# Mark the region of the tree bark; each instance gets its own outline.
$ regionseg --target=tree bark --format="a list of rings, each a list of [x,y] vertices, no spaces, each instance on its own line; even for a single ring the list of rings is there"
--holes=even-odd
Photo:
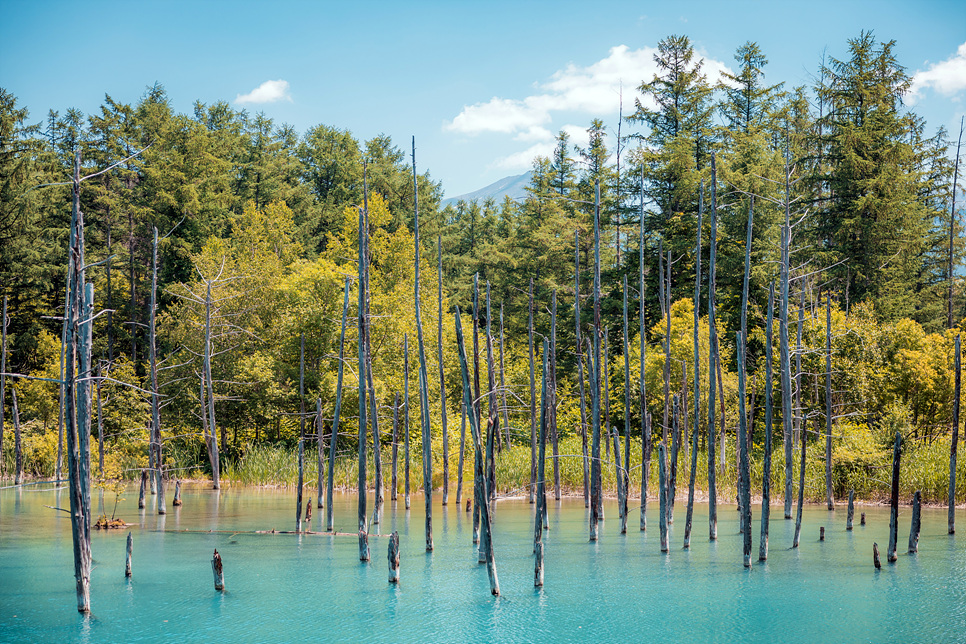
[[[339,346],[339,357],[337,369],[337,380],[333,424],[330,438],[328,471],[326,495],[326,529],[330,531],[334,529],[333,491],[334,485],[334,465],[337,452],[343,385],[343,374],[345,358],[345,332],[347,324],[351,278],[347,277],[344,286],[344,298]]]
[[[396,530],[390,536],[388,547],[388,556],[389,574],[388,581],[391,583],[399,583],[399,536]]]
[[[500,593],[495,562],[492,539],[490,534],[491,526],[489,510],[489,503],[478,503],[481,527],[486,537],[485,541],[486,561],[491,590],[491,594],[497,597]],[[463,396],[464,404],[468,410],[472,409],[473,403],[470,385],[468,368],[461,322],[458,306],[455,311],[455,324],[463,387]],[[487,498],[486,481],[484,469],[480,431],[476,416],[470,413],[470,425],[475,448],[475,475],[480,491],[477,500]]]
[[[769,295],[766,319],[765,399],[765,428],[764,457],[762,485],[761,531],[759,553],[759,561],[767,561],[768,551],[770,508],[771,459],[772,449],[773,417],[773,375],[772,371],[773,353],[773,339],[774,282],[769,285]]]
[[[222,559],[216,548],[214,551],[212,562],[212,567],[214,582],[214,589],[217,591],[224,591],[225,586]]]

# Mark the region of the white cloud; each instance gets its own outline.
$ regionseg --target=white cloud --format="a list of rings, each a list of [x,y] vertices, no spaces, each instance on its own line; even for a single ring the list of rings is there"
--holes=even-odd
[[[466,106],[452,121],[444,123],[444,130],[473,135],[489,132],[515,134],[517,140],[527,142],[548,138],[549,132],[546,126],[552,122],[555,112],[580,112],[596,117],[616,114],[623,94],[625,115],[633,110],[634,98],[638,97],[637,87],[645,80],[649,81],[657,71],[654,57],[658,50],[649,46],[633,50],[623,44],[610,49],[608,56],[585,67],[570,64],[553,74],[547,82],[537,86],[539,92],[521,99],[493,98],[487,102]],[[724,63],[708,58],[703,58],[705,71],[710,82],[715,83],[728,68]]]
[[[277,102],[283,100],[291,102],[292,98],[289,94],[289,85],[288,81],[279,79],[266,81],[250,92],[246,94],[240,94],[236,96],[235,103],[243,104],[248,103],[259,104]]]
[[[914,99],[920,94],[923,88],[929,87],[946,96],[951,96],[966,89],[966,42],[958,47],[956,54],[942,62],[933,64],[925,71],[917,71],[912,80],[910,91]]]
[[[492,163],[490,167],[513,171],[526,170],[530,169],[534,159],[539,156],[550,157],[555,147],[555,143],[552,136],[550,141],[536,143],[526,149],[498,159]]]

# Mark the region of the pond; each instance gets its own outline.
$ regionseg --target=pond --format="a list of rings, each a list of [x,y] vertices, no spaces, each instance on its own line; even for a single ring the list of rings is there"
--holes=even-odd
[[[900,508],[899,562],[887,564],[889,508],[857,506],[854,532],[845,531],[845,505],[831,513],[821,506],[806,507],[800,548],[791,550],[795,522],[783,520],[780,507],[772,511],[769,560],[758,564],[758,506],[754,523],[754,567],[743,569],[735,506],[719,508],[718,541],[707,539],[707,505],[696,506],[691,549],[682,549],[685,503],[677,500],[669,554],[660,553],[656,502],[648,504],[649,530],[640,533],[634,509],[626,536],[619,534],[615,501],[607,502],[599,542],[590,544],[583,499],[550,500],[550,530],[545,535],[545,587],[533,589],[532,511],[526,499],[500,500],[495,513],[494,544],[502,597],[491,597],[485,566],[479,565],[472,542],[472,515],[452,503],[444,508],[435,494],[433,553],[425,553],[423,499],[414,494],[410,511],[388,500],[379,534],[400,533],[401,584],[388,584],[387,536],[370,536],[372,561],[360,563],[356,536],[257,534],[254,530],[291,530],[294,522],[293,490],[186,488],[182,508],[169,507],[167,516],[157,516],[150,496],[147,510],[137,510],[137,490],[128,489],[118,502],[116,514],[134,526],[133,578],[123,576],[127,530],[92,533],[91,616],[76,613],[69,515],[44,506],[67,507],[67,492],[42,485],[0,491],[0,640],[7,641],[368,641],[500,642],[657,640],[743,642],[950,642],[966,636],[966,523],[958,536],[946,535],[946,510],[924,508],[918,554],[906,554],[911,509]],[[340,494],[334,504],[337,531],[353,532],[356,524],[355,494]],[[210,560],[216,547],[224,560],[226,593],[214,592]],[[94,511],[112,512],[115,494],[93,492]],[[884,566],[877,572],[872,565],[872,541],[878,542]],[[325,511],[313,507],[312,530],[321,531]],[[867,513],[867,526],[858,525],[861,511]],[[826,526],[825,542],[819,540],[819,526]]]

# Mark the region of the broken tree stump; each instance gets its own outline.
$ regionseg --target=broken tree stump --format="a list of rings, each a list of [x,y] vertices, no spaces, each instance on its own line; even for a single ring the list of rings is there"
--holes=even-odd
[[[177,479],[176,484],[174,497],[173,504],[175,506],[182,506],[181,493],[181,481]]]
[[[865,527],[866,523],[866,516],[864,512],[862,512],[860,518],[860,525]]]
[[[389,583],[399,583],[399,537],[398,532],[394,531],[390,536],[388,548]]]
[[[850,489],[848,500],[848,505],[846,526],[846,530],[850,531],[853,530],[854,508],[854,489]]]
[[[133,540],[133,534],[129,531],[127,536],[126,553],[125,576],[129,578],[132,576],[132,562]]]
[[[825,539],[825,528],[824,526],[820,526],[820,541],[824,541]]]
[[[873,559],[874,565],[876,569],[880,569],[881,565],[877,543],[873,542]]]
[[[139,495],[138,506],[139,509],[145,509],[145,496],[147,480],[147,471],[142,469]]]
[[[212,561],[211,561],[214,579],[214,587],[216,591],[224,591],[224,579],[222,559],[216,548],[214,552]]]
[[[921,491],[917,490],[914,495],[913,500],[912,520],[911,525],[908,552],[913,553],[918,552],[918,541],[921,528]]]

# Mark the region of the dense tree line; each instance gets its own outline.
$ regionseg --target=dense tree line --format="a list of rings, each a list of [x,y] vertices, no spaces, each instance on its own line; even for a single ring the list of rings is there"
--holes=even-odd
[[[422,229],[422,282],[427,304],[435,300],[437,253],[441,254],[445,317],[454,303],[469,308],[474,273],[504,307],[508,386],[524,399],[529,280],[534,279],[537,333],[548,335],[550,295],[572,304],[576,232],[582,300],[589,297],[594,206],[599,203],[603,235],[604,326],[610,328],[612,355],[620,352],[622,277],[635,284],[642,242],[646,288],[640,296],[653,348],[664,340],[663,316],[671,315],[684,352],[691,338],[676,318],[692,312],[658,302],[658,250],[671,260],[671,301],[692,298],[699,200],[715,197],[718,215],[717,299],[725,383],[733,406],[734,331],[738,329],[747,214],[754,207],[748,369],[761,368],[768,287],[779,275],[781,227],[787,210],[792,218],[792,302],[804,302],[806,373],[822,371],[810,350],[823,344],[815,308],[829,294],[837,307],[837,414],[859,414],[863,423],[898,413],[931,438],[949,413],[950,326],[959,325],[966,300],[956,282],[948,320],[947,287],[964,251],[950,211],[954,167],[945,130],[930,134],[923,120],[903,105],[911,79],[894,56],[895,45],[863,32],[817,70],[814,87],[791,88],[766,82],[767,57],[752,41],[736,49],[736,72],[713,85],[687,36],[670,36],[659,43],[655,77],[641,80],[634,103],[621,123],[590,122],[587,148],[576,147],[562,131],[551,156],[535,159],[527,199],[457,203],[440,209],[441,186],[424,173],[417,176]],[[320,124],[303,132],[227,105],[195,103],[192,115],[174,113],[163,87],[155,84],[132,106],[107,97],[97,114],[51,111],[37,123],[7,90],[0,90],[0,286],[9,299],[9,371],[57,378],[69,215],[68,186],[74,150],[81,150],[85,174],[108,170],[82,185],[88,248],[96,294],[94,352],[114,380],[104,382],[106,432],[135,459],[142,458],[146,400],[119,383],[145,384],[152,243],[159,230],[159,353],[163,358],[163,426],[172,443],[198,450],[200,429],[203,296],[209,288],[218,326],[212,349],[220,443],[230,454],[251,442],[294,440],[300,337],[306,334],[306,396],[333,405],[344,278],[356,274],[357,209],[366,201],[370,210],[373,367],[378,395],[386,406],[402,387],[402,335],[414,346],[411,159],[385,135],[361,143],[348,131]],[[36,381],[25,385],[24,414],[45,437],[57,423],[56,385]],[[557,331],[559,387],[577,389],[573,317],[563,305]],[[448,406],[457,412],[462,389],[451,349],[446,360]],[[654,349],[645,367],[649,381],[661,379],[664,356]],[[521,437],[529,435],[526,404],[510,412]],[[435,307],[426,306],[427,345],[435,345]],[[708,267],[709,217],[704,217],[701,266]],[[613,396],[622,396],[621,361],[614,359]],[[560,418],[572,420],[576,409],[564,399]],[[655,412],[665,403],[649,385]],[[861,351],[846,335],[863,338]],[[444,338],[452,350],[451,321]],[[636,409],[632,432],[641,431]]]

